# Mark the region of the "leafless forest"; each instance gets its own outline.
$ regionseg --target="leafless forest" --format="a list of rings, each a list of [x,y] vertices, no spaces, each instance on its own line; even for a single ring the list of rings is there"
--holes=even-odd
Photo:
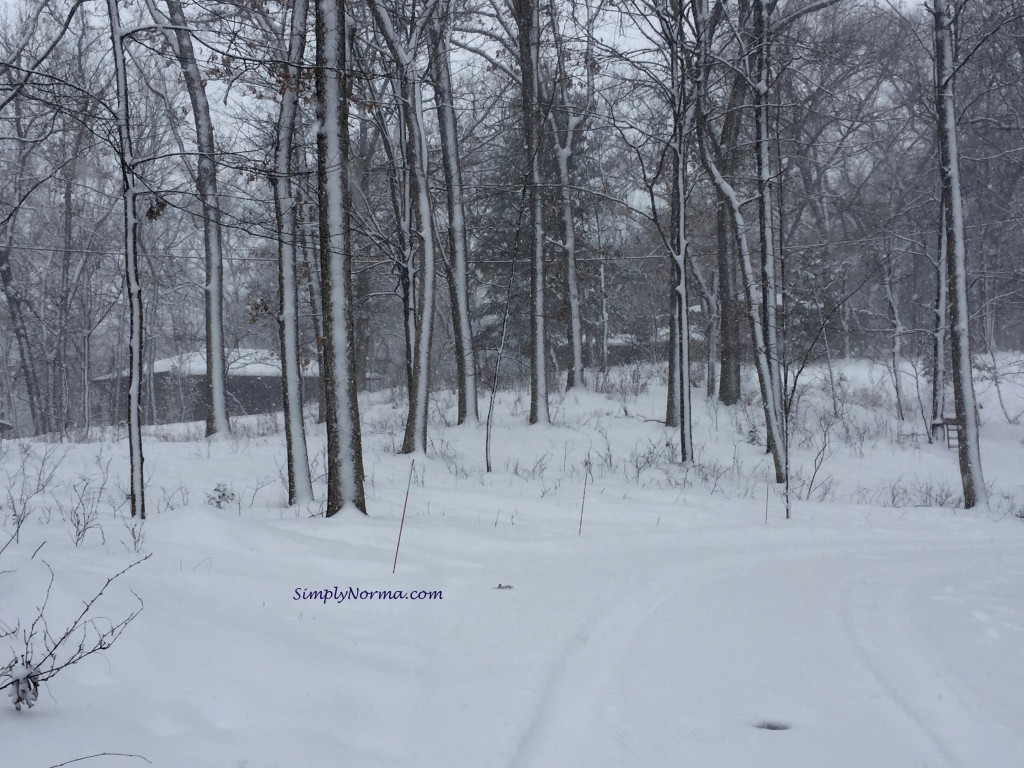
[[[228,433],[234,406],[226,381],[233,352],[255,349],[275,352],[288,449],[289,499],[298,503],[312,497],[301,393],[328,427],[329,516],[349,504],[365,511],[357,391],[393,386],[408,403],[403,450],[426,451],[432,390],[457,391],[459,422],[485,422],[494,388],[528,387],[530,422],[549,422],[548,393],[567,387],[602,388],[608,367],[656,362],[667,370],[666,423],[679,428],[682,461],[693,459],[689,400],[699,392],[733,405],[756,374],[766,447],[779,483],[788,477],[788,422],[805,366],[860,356],[889,364],[900,417],[931,437],[955,419],[966,507],[986,504],[972,379],[982,371],[997,381],[1024,349],[1024,5],[1020,0],[930,0],[927,4],[855,0],[419,0],[238,0],[8,0],[0,28],[0,399],[10,434],[84,440],[113,424],[127,427],[132,464],[132,513],[144,517],[143,426],[170,412],[158,362],[192,355],[202,361],[197,395],[209,437]],[[905,376],[930,396],[900,400]]]

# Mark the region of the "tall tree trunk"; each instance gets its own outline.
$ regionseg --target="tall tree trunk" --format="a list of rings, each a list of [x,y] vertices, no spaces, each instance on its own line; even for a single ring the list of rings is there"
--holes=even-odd
[[[84,129],[80,129],[71,148],[70,161],[64,170],[63,187],[63,236],[60,281],[60,294],[58,308],[57,337],[53,376],[56,386],[53,416],[55,429],[65,435],[68,427],[70,406],[68,346],[70,333],[71,283],[71,268],[74,246],[74,188],[77,178],[77,157],[80,150]]]
[[[738,253],[746,296],[746,305],[754,351],[755,363],[760,386],[770,449],[774,465],[777,483],[784,483],[788,475],[784,445],[780,409],[775,406],[779,401],[765,344],[761,324],[761,314],[758,310],[758,294],[746,232],[747,228],[737,192],[722,175],[712,154],[708,137],[710,131],[704,109],[707,98],[707,78],[711,62],[708,7],[706,0],[695,0],[695,19],[698,80],[695,98],[697,136],[701,160],[718,193],[727,203]]]
[[[678,263],[673,257],[669,266],[671,276],[668,294],[669,316],[668,379],[665,425],[669,427],[677,428],[681,427],[681,380],[682,376],[680,360],[680,353],[681,347],[679,321],[680,316],[679,307],[679,299],[677,288],[680,280]]]
[[[129,303],[130,328],[129,349],[129,403],[130,507],[131,517],[145,518],[143,462],[141,420],[142,416],[140,391],[142,382],[143,322],[142,290],[139,280],[139,237],[136,205],[138,179],[136,173],[131,137],[129,101],[124,45],[124,39],[116,0],[107,0],[114,60],[117,101],[116,121],[118,132],[118,154],[123,186],[126,280]]]
[[[410,393],[409,411],[403,444],[403,453],[425,453],[429,402],[429,384],[434,306],[435,278],[435,266],[433,220],[428,186],[426,137],[423,122],[422,92],[419,80],[410,68],[403,76],[407,127],[407,153],[410,172],[410,200],[415,207],[416,231],[420,240],[420,264],[417,302],[415,355],[413,369],[413,389]]]
[[[4,223],[3,238],[0,244],[0,283],[8,308],[12,329],[17,343],[20,367],[25,384],[32,424],[32,434],[40,434],[48,431],[48,422],[43,404],[26,317],[30,310],[27,299],[14,275],[11,259],[14,243],[16,219],[18,211],[14,209]],[[13,185],[17,199],[22,198],[22,184],[28,165],[28,156],[31,145],[25,136],[22,115],[23,100],[14,100],[14,122],[17,135],[17,165]],[[12,412],[9,417],[16,423],[16,415]]]
[[[293,137],[298,101],[298,92],[306,38],[308,0],[294,0],[293,5],[283,92],[278,124],[274,173],[272,177],[276,220],[278,225],[279,313],[278,319],[282,362],[282,400],[284,409],[288,475],[288,504],[300,504],[312,501],[313,497],[303,417],[302,372],[299,356],[298,311],[298,292],[296,276],[296,230],[298,205],[292,190],[292,161]]]
[[[443,167],[447,194],[448,230],[448,261],[447,270],[450,295],[458,381],[458,424],[479,422],[477,398],[476,359],[470,321],[468,277],[469,250],[465,219],[465,205],[457,121],[454,108],[451,63],[450,25],[437,21],[432,26],[433,81],[435,101],[437,105]]]
[[[726,405],[737,404],[741,395],[741,367],[742,347],[740,337],[740,302],[736,300],[740,293],[736,273],[735,256],[730,233],[728,203],[722,195],[716,192],[716,225],[719,285],[720,321],[720,376],[718,393],[719,401]]]
[[[428,152],[420,71],[417,65],[416,54],[424,29],[432,19],[436,6],[430,4],[420,16],[408,20],[408,39],[401,37],[388,10],[380,5],[380,0],[369,0],[370,9],[398,70],[399,91],[398,96],[405,125],[404,152],[408,174],[408,193],[406,207],[411,225],[409,247],[412,254],[417,239],[420,254],[412,377],[408,414],[403,444],[403,453],[425,453],[429,402],[429,387],[435,288],[435,243],[432,206],[428,181]]]
[[[328,492],[326,513],[329,518],[348,506],[366,513],[359,415],[354,368],[354,344],[351,278],[351,204],[348,183],[349,141],[348,114],[349,95],[348,70],[348,16],[346,0],[319,0],[316,5],[317,60],[316,65],[317,106],[317,176],[319,197],[321,274],[324,340],[324,371],[326,405]]]
[[[938,253],[936,263],[936,295],[933,309],[934,313],[932,344],[931,377],[932,381],[931,406],[931,432],[930,441],[942,438],[945,407],[946,357],[946,336],[948,325],[948,289],[947,264],[946,211],[945,194],[943,189],[940,205],[940,227],[938,239]]]
[[[935,0],[933,7],[935,34],[936,105],[938,120],[941,176],[945,206],[945,226],[952,368],[956,417],[959,429],[958,452],[966,508],[988,507],[988,498],[981,465],[978,416],[974,388],[969,336],[969,317],[964,218],[959,172],[959,159],[954,94],[954,76],[952,21],[952,10],[949,0]]]
[[[545,279],[543,207],[539,151],[540,142],[539,65],[540,38],[539,7],[537,0],[513,0],[518,36],[519,62],[522,81],[523,127],[526,159],[529,169],[528,190],[529,222],[529,235],[523,239],[531,266],[531,320],[530,353],[531,387],[530,423],[549,423],[546,353],[544,284]]]
[[[677,117],[673,164],[674,168],[673,191],[673,227],[672,240],[675,262],[674,274],[676,281],[674,302],[675,324],[678,330],[678,359],[679,417],[681,461],[686,462],[693,458],[689,353],[688,301],[685,266],[687,247],[685,228],[685,189],[686,157],[684,137],[690,122],[690,110],[683,98],[680,105],[684,113]],[[680,67],[679,78],[684,77]],[[681,90],[686,85],[678,85]]]
[[[893,334],[891,352],[892,374],[895,395],[898,419],[902,421],[905,417],[902,394],[902,373],[900,368],[902,355],[902,345],[904,330],[902,318],[899,309],[898,299],[893,281],[893,271],[890,254],[883,254],[883,286],[889,308]]]
[[[743,292],[740,284],[735,247],[730,228],[730,210],[728,200],[716,189],[716,227],[719,285],[720,327],[721,331],[719,401],[726,405],[736,404],[741,396],[741,365],[743,350],[741,339],[741,325],[743,313]],[[738,148],[745,88],[742,74],[736,73],[732,84],[728,106],[719,142],[719,166],[725,179],[731,182],[737,172],[739,156]]]
[[[718,366],[720,339],[719,327],[721,312],[717,304],[710,304],[705,297],[703,304],[703,308],[706,314],[707,354],[706,380],[705,395],[710,400],[716,396],[718,387]],[[711,295],[714,296],[717,290],[716,279],[716,273],[712,273]]]
[[[411,170],[408,166],[406,104],[401,75],[397,74],[388,78],[394,93],[397,114],[392,126],[381,123],[379,136],[387,159],[389,197],[396,226],[394,250],[398,255],[391,268],[396,277],[402,301],[402,315],[406,388],[410,402],[414,400],[415,384],[413,374],[416,344],[417,292],[417,270],[415,240],[413,230],[414,204],[411,187]],[[367,216],[374,216],[373,211],[367,210]],[[393,127],[394,137],[389,133]]]
[[[770,8],[767,0],[753,0],[752,11],[754,25],[756,73],[752,88],[755,116],[758,189],[759,233],[761,257],[761,302],[763,343],[771,378],[771,385],[766,393],[772,398],[771,407],[778,412],[780,423],[782,411],[782,383],[777,324],[777,298],[773,192],[774,181],[770,161],[769,91],[770,65],[770,40],[769,36]],[[777,436],[768,430],[768,450],[773,451],[772,442]]]
[[[783,483],[787,478],[780,411],[773,405],[778,402],[774,387],[774,381],[769,363],[761,326],[761,316],[758,306],[757,284],[753,272],[749,248],[746,238],[746,223],[742,213],[739,199],[732,187],[720,174],[708,150],[705,146],[702,151],[702,158],[712,180],[729,202],[731,217],[741,263],[746,294],[747,311],[753,342],[756,367],[760,385],[770,449],[776,472],[776,482]]]
[[[325,345],[324,338],[322,301],[318,291],[321,284],[319,265],[319,255],[316,251],[314,238],[307,238],[307,224],[312,224],[312,208],[307,214],[306,203],[299,194],[296,198],[296,211],[297,247],[307,279],[307,295],[316,344],[317,368],[320,374],[317,389],[317,424],[326,423],[326,398],[325,375],[326,366],[324,353]]]
[[[226,398],[226,366],[223,324],[223,260],[220,203],[218,190],[216,154],[212,119],[203,79],[194,54],[191,35],[180,0],[166,0],[169,24],[164,24],[154,6],[150,6],[179,63],[192,108],[198,156],[195,182],[202,210],[206,277],[204,288],[206,332],[206,435],[227,435],[230,431]]]
[[[608,306],[608,293],[606,281],[605,260],[603,250],[601,260],[599,267],[600,271],[601,307],[601,373],[607,373],[608,361],[609,317]]]
[[[576,265],[575,228],[570,191],[570,181],[569,164],[573,149],[573,138],[578,123],[574,115],[570,115],[564,137],[558,137],[556,127],[556,140],[560,145],[555,149],[558,168],[562,226],[562,246],[566,262],[566,284],[570,319],[568,331],[572,362],[568,372],[567,389],[584,386],[581,310]]]

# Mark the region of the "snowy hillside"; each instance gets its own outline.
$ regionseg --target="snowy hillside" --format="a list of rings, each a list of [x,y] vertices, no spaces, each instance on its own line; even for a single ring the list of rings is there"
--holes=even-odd
[[[958,511],[959,478],[955,451],[925,441],[920,415],[897,421],[884,369],[849,364],[833,401],[821,371],[810,375],[793,428],[792,520],[786,520],[781,488],[767,482],[770,463],[756,437],[764,428],[756,400],[725,409],[694,393],[694,463],[678,465],[678,433],[661,425],[667,391],[654,370],[618,369],[592,391],[552,399],[553,427],[527,427],[528,395],[499,396],[492,473],[484,473],[484,427],[453,427],[453,396],[435,398],[427,456],[415,460],[396,572],[392,571],[411,459],[398,454],[406,407],[385,392],[361,402],[369,516],[321,517],[319,502],[303,510],[284,507],[284,440],[270,417],[238,420],[231,440],[207,442],[187,425],[152,428],[145,445],[150,518],[140,532],[126,523],[127,445],[122,437],[72,444],[4,441],[0,478],[10,487],[0,547],[26,518],[0,559],[0,632],[21,627],[1,644],[4,655],[18,655],[54,572],[45,621],[57,637],[111,576],[145,555],[152,556],[113,582],[93,608],[101,627],[145,606],[112,647],[67,668],[42,687],[33,709],[0,706],[3,765],[44,767],[105,752],[82,765],[278,768],[282,766],[544,768],[648,766],[795,768],[1020,767],[1024,756],[1024,426],[1006,422],[996,394],[1011,413],[1024,409],[1024,388],[1004,382],[1000,394],[982,381],[982,453],[993,498],[990,512]],[[309,422],[318,500],[323,497],[324,431]]]

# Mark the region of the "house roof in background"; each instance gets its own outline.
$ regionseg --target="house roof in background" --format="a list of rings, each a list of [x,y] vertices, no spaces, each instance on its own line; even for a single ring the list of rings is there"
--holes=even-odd
[[[226,351],[228,376],[245,377],[280,377],[282,370],[281,357],[272,350],[248,348],[241,348]],[[207,371],[205,351],[193,351],[157,360],[153,365],[153,374],[172,373],[187,376],[205,376]],[[317,360],[311,360],[303,368],[303,375],[312,377],[319,376]],[[93,381],[114,380],[118,374],[111,373],[95,377]],[[120,375],[125,378],[128,374],[128,370],[123,370]]]

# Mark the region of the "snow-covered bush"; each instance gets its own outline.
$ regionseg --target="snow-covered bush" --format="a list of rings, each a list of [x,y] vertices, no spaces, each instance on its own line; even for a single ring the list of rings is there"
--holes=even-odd
[[[219,509],[223,508],[236,500],[236,494],[224,483],[217,483],[212,491],[207,494],[207,502]]]
[[[9,695],[16,710],[21,711],[23,705],[31,708],[35,703],[38,697],[39,677],[39,670],[23,659],[19,662],[14,663],[8,675],[11,679]]]

